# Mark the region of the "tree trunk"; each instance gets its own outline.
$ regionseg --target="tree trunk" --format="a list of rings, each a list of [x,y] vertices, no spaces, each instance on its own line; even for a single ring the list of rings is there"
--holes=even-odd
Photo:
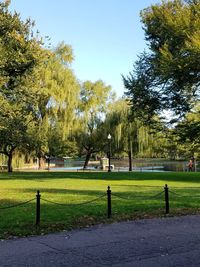
[[[8,161],[7,162],[8,168],[8,172],[12,172],[13,171],[12,164],[13,152],[11,152],[7,155],[8,157]]]
[[[130,138],[130,135],[129,138],[129,145],[128,143],[129,147],[128,155],[129,159],[129,171],[132,171],[132,142]]]
[[[48,167],[47,168],[49,172],[50,169],[50,157],[48,157],[47,160]]]
[[[132,152],[130,149],[128,153],[129,159],[129,171],[132,171]]]
[[[88,151],[87,152],[87,153],[85,161],[83,168],[84,169],[86,169],[88,165],[89,159],[90,161],[91,154],[92,154],[90,150]]]
[[[45,164],[44,159],[42,156],[39,156],[38,159],[38,168],[39,170],[44,169]]]

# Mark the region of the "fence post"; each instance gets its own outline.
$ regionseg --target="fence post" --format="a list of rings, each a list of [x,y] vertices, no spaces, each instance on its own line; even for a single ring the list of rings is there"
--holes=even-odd
[[[108,218],[112,217],[111,216],[111,193],[110,186],[108,186],[107,195],[108,210]]]
[[[36,196],[36,225],[39,225],[40,223],[40,199],[41,197],[40,192],[38,189]]]
[[[169,189],[167,185],[167,183],[164,188],[165,194],[165,202],[166,214],[170,213],[169,212],[169,190],[167,189]]]

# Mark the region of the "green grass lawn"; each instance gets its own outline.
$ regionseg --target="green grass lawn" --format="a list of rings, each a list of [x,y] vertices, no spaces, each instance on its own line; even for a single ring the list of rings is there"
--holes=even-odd
[[[4,173],[0,173],[0,238],[7,238],[15,236],[20,236],[36,234],[41,234],[80,227],[100,223],[105,223],[129,219],[146,218],[158,216],[165,216],[165,206],[163,189],[166,183],[169,187],[170,211],[170,215],[198,213],[200,210],[200,173],[184,173],[162,172],[158,173],[148,172],[132,173],[124,172],[112,173],[102,172],[17,172],[12,174]],[[35,227],[36,215],[36,202],[35,198],[37,190],[40,190],[41,198],[41,220],[40,227]],[[107,219],[107,201],[106,194],[107,186],[110,186],[112,191],[112,218]],[[6,209],[3,208],[17,205],[30,200],[32,201],[24,205]],[[91,201],[99,197],[96,201],[83,205],[77,205],[77,204]],[[60,204],[71,204],[69,205],[57,205],[52,202]]]

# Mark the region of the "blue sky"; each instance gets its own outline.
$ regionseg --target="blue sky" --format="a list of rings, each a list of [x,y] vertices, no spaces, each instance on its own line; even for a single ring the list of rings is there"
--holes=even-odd
[[[48,35],[51,39],[52,48],[62,41],[72,46],[74,52],[75,60],[72,65],[74,71],[79,80],[83,81],[88,80],[95,81],[101,78],[107,85],[111,85],[118,96],[122,96],[124,92],[123,81],[122,83],[121,74],[127,75],[132,69],[133,63],[137,59],[137,55],[145,49],[144,33],[142,29],[142,25],[140,21],[139,12],[152,4],[161,2],[158,0],[57,0],[11,0],[11,10],[15,10],[20,13],[23,20],[29,17],[35,21],[37,28],[42,36]]]

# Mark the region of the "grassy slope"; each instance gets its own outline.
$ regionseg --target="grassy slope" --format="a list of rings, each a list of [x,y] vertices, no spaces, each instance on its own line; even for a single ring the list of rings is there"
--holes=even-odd
[[[200,196],[200,173],[156,173],[150,172],[139,173],[131,172],[133,173],[79,172],[24,172],[22,173],[0,173],[0,207],[4,207],[17,204],[35,198],[36,191],[40,190],[42,199],[41,202],[41,225],[40,229],[35,227],[35,200],[25,205],[10,209],[0,209],[0,237],[3,238],[15,235],[28,235],[38,233],[43,233],[65,229],[69,229],[101,222],[108,222],[106,215],[107,210],[106,197],[87,205],[69,206],[56,205],[45,201],[48,200],[63,204],[68,203],[74,204],[92,200],[106,193],[107,185],[111,186],[112,194],[112,218],[110,221],[126,219],[132,219],[140,217],[159,216],[164,215],[164,195],[154,196],[163,191],[164,184],[168,184],[171,191],[170,196],[170,210],[172,214],[197,212],[200,205],[198,195]]]

